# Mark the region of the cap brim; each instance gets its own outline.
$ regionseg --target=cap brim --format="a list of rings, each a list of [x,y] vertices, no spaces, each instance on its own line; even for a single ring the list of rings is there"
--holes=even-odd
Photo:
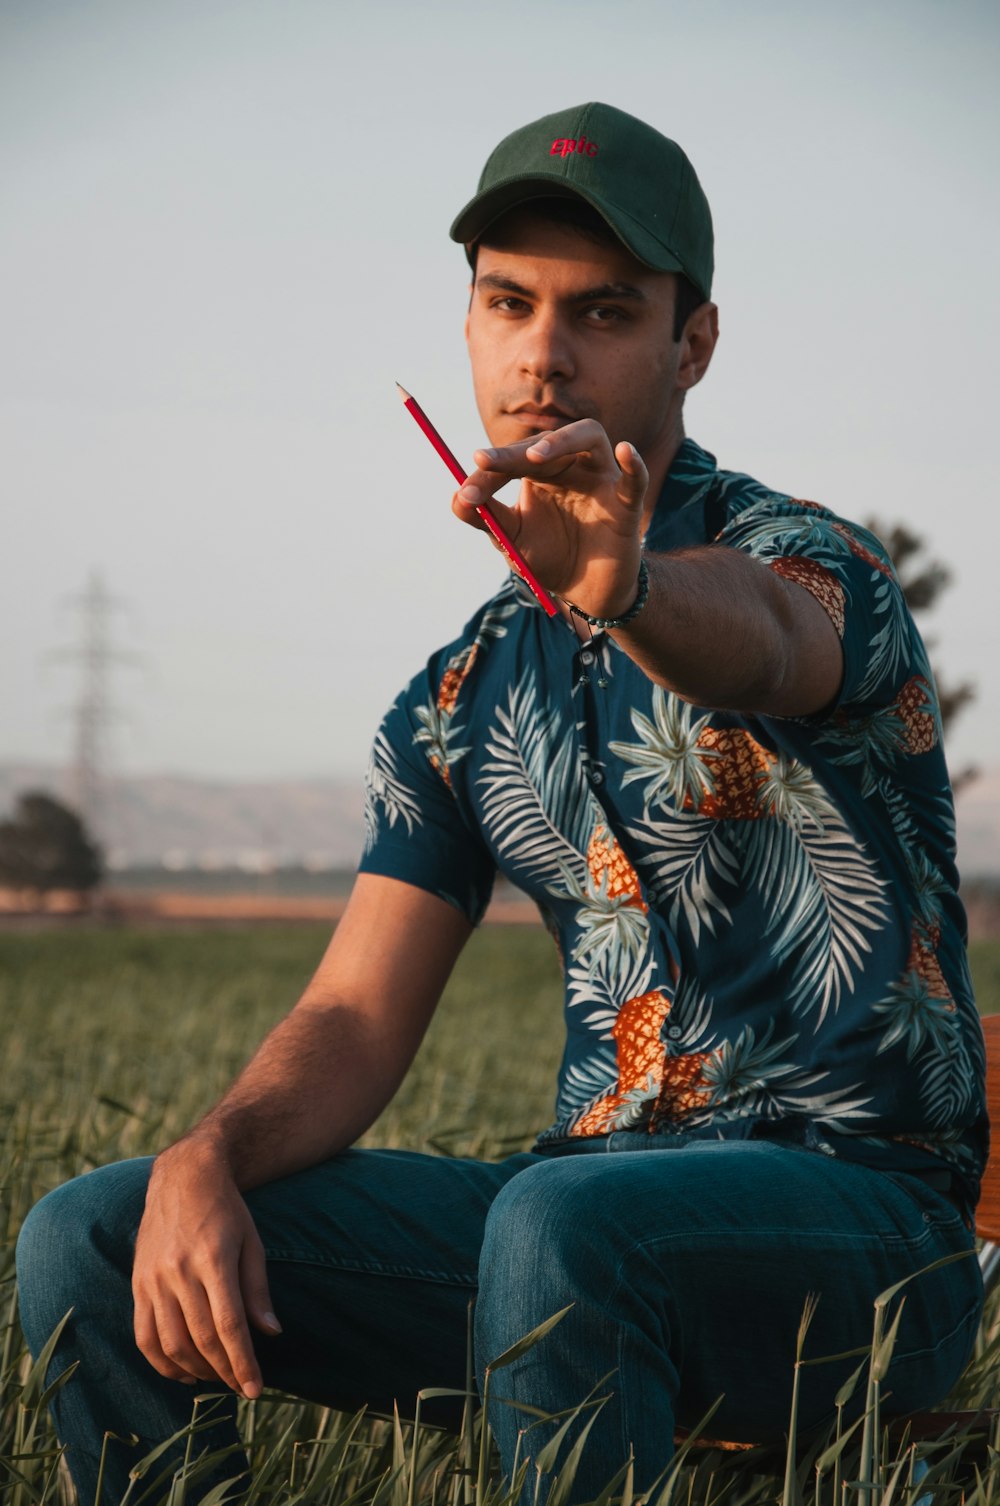
[[[688,273],[675,254],[635,221],[626,211],[595,194],[575,187],[568,187],[563,176],[540,173],[503,182],[475,196],[459,213],[449,231],[451,239],[466,245],[480,241],[491,225],[508,211],[537,199],[558,197],[583,200],[597,212],[630,253],[642,264],[656,271]]]

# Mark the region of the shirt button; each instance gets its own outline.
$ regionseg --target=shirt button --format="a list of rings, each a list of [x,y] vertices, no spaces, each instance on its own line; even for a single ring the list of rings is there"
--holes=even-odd
[[[589,666],[595,662],[595,654],[589,649],[581,652],[579,656],[582,664]]]
[[[679,1039],[682,1034],[682,1028],[676,1025],[673,1025],[668,1028],[667,1034],[670,1039]]]
[[[589,771],[589,778],[591,783],[596,786],[600,786],[604,781],[604,773],[598,768],[591,768]]]

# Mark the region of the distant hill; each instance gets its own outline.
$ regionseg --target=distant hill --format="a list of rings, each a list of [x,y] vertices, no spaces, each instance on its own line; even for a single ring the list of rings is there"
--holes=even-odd
[[[299,864],[319,868],[354,868],[363,842],[363,799],[361,781],[330,779],[240,782],[162,775],[134,775],[108,781],[103,835],[111,867],[163,864],[169,867],[243,867],[251,869],[276,864]],[[9,813],[19,793],[40,788],[69,800],[69,780],[66,771],[56,765],[0,762],[0,816]]]
[[[329,779],[243,782],[160,775],[135,775],[111,780],[107,799],[106,841],[112,867],[164,864],[171,867],[250,868],[299,863],[316,868],[354,868],[363,842],[363,800],[360,780]],[[1000,770],[985,770],[962,791],[957,804],[960,864],[965,878],[1000,875]],[[0,816],[9,813],[18,794],[36,787],[66,798],[69,786],[66,770],[54,765],[0,762]]]

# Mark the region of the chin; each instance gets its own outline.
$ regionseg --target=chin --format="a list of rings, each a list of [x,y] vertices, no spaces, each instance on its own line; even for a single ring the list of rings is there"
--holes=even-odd
[[[497,448],[512,445],[534,436],[535,431],[529,429],[523,424],[518,422],[509,415],[502,415],[486,426],[486,430],[490,445]]]

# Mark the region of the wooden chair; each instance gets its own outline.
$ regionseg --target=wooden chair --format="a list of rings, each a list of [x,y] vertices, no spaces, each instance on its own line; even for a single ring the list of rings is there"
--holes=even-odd
[[[976,1212],[976,1229],[982,1243],[978,1256],[987,1299],[1000,1281],[1000,1013],[982,1019],[986,1051],[986,1092],[988,1115],[996,1130],[996,1140],[983,1176],[980,1199]],[[972,1429],[983,1441],[978,1453],[985,1459],[986,1450],[1000,1415],[1000,1409],[982,1409],[978,1411],[923,1412],[893,1419],[889,1425],[891,1436],[918,1441],[928,1441],[940,1438],[949,1431],[960,1432]],[[760,1445],[700,1437],[690,1444],[696,1450],[715,1448],[734,1454],[754,1449]],[[687,1440],[688,1435],[679,1429],[675,1441],[679,1444]]]
[[[986,1289],[989,1294],[1000,1278],[1000,1145],[994,1145],[982,1182],[981,1196],[976,1215],[977,1231],[983,1242],[979,1257]],[[989,1117],[1000,1137],[1000,1013],[982,1019],[987,1063],[986,1092]]]
[[[982,1180],[980,1198],[976,1213],[976,1230],[982,1242],[978,1255],[985,1291],[988,1299],[1000,1280],[1000,1142],[1000,1050],[1000,1013],[982,1019],[986,1053],[986,1101],[991,1125],[995,1127],[995,1140]],[[985,1442],[991,1436],[1000,1413],[999,1409],[983,1409],[979,1412],[929,1412],[914,1414],[893,1424],[894,1430],[908,1424],[910,1437],[923,1440],[939,1437],[951,1425],[958,1431],[970,1426],[982,1431]]]

